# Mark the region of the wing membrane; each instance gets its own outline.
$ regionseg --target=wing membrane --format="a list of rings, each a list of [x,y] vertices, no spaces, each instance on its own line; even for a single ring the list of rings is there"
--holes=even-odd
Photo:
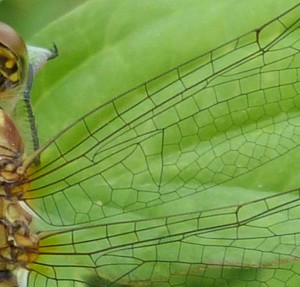
[[[299,227],[299,190],[295,190],[237,206],[208,210],[146,220],[128,221],[111,224],[86,227],[58,232],[41,234],[40,255],[36,262],[31,266],[37,273],[44,274],[52,280],[59,280],[69,282],[89,282],[88,278],[99,277],[106,281],[106,286],[119,286],[113,284],[129,284],[133,286],[140,284],[144,286],[156,286],[157,282],[163,286],[173,286],[171,282],[180,282],[179,277],[186,281],[190,275],[201,282],[204,270],[222,268],[246,268],[253,267],[274,269],[286,264],[289,268],[287,272],[292,273],[294,262],[299,259],[300,251],[298,244],[300,231]],[[226,282],[227,273],[223,271],[220,280]],[[32,272],[31,277],[38,276]],[[255,270],[258,275],[260,269]]]
[[[27,203],[42,217],[44,221],[53,225],[69,225],[103,219],[114,221],[113,216],[134,211],[139,216],[145,216],[145,209],[153,210],[153,205],[162,213],[166,208],[165,204],[193,200],[202,201],[202,193],[210,188],[223,185],[243,176],[251,176],[252,172],[292,151],[298,147],[299,143],[298,105],[299,101],[299,19],[291,17],[287,13],[263,26],[218,48],[164,74],[114,99],[90,112],[49,142],[42,154],[42,165],[30,175],[31,189],[24,197]],[[244,201],[244,195],[225,204],[236,204]],[[294,16],[299,12],[299,5],[292,10]]]

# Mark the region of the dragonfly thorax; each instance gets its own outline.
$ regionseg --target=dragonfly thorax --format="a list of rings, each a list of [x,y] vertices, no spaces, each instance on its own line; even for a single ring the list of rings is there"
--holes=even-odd
[[[21,137],[16,127],[13,122],[4,110],[0,109],[0,182],[4,183],[8,183],[17,182],[24,177],[21,171],[19,170],[23,170],[19,167],[22,165],[23,153],[23,145]]]

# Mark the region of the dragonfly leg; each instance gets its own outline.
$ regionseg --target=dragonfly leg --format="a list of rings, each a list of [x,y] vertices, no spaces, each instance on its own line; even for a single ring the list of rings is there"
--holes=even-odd
[[[27,83],[24,95],[25,108],[29,119],[30,130],[33,143],[33,151],[37,151],[40,147],[38,134],[35,122],[35,118],[33,110],[31,103],[31,99],[30,94],[32,88],[34,75],[36,71],[37,67],[32,67],[34,66],[30,64],[29,66],[28,77]],[[56,58],[58,55],[58,50],[57,46],[53,43],[53,48],[48,50],[50,50],[50,52],[48,56],[47,55],[46,61]],[[37,156],[34,161],[35,166],[40,164],[40,158],[41,157]]]

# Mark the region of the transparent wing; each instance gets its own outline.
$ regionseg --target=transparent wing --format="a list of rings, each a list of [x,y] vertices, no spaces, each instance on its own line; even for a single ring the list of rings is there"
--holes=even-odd
[[[246,188],[250,178],[256,185],[255,177],[261,167],[270,164],[299,147],[299,50],[300,38],[298,5],[280,17],[253,31],[166,73],[114,99],[90,112],[49,142],[41,151],[41,166],[30,171],[30,190],[23,196],[26,202],[50,228],[62,228],[52,233],[41,232],[40,257],[30,268],[29,286],[111,286],[115,284],[162,286],[248,286],[252,284],[269,284],[273,282],[284,285],[299,281],[298,251],[299,195],[298,190],[272,195],[266,191],[252,193]],[[276,282],[278,273],[284,273],[287,282]],[[235,283],[231,281],[233,271],[237,274]]]
[[[300,253],[299,242],[300,229],[299,224],[299,189],[242,205],[158,218],[150,220],[124,221],[119,223],[94,226],[55,233],[41,234],[40,255],[35,263],[30,266],[35,272],[31,273],[29,280],[33,286],[40,286],[42,281],[44,286],[120,286],[124,284],[134,286],[236,286],[231,284],[232,272],[237,271],[236,281],[240,281],[240,286],[246,286],[248,280],[263,283],[269,279],[268,275],[285,272],[286,278],[299,278],[299,274],[294,273]],[[251,268],[252,272],[248,270],[249,276],[245,276],[241,268]],[[43,281],[43,274],[48,277],[47,282]],[[269,269],[269,274],[262,272]],[[94,280],[99,277],[99,281]]]
[[[45,222],[58,226],[75,224],[103,219],[120,221],[119,215],[127,214],[133,218],[146,217],[153,212],[157,216],[164,215],[166,211],[170,214],[202,209],[221,192],[224,198],[224,206],[248,201],[259,196],[247,192],[241,193],[232,188],[238,178],[253,177],[253,172],[297,148],[299,144],[298,108],[299,102],[299,6],[264,26],[168,72],[116,98],[86,115],[51,141],[42,153],[42,165],[29,175],[31,188],[25,195],[25,200]],[[224,197],[224,189],[230,189],[230,195]],[[261,197],[267,195],[262,191]],[[215,185],[217,190],[211,190]]]

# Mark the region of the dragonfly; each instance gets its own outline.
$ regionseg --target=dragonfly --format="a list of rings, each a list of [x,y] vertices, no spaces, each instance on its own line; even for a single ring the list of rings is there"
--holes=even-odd
[[[300,4],[249,32],[161,75],[97,107],[63,130],[22,161],[20,170],[27,174],[22,180],[14,182],[10,196],[31,209],[33,216],[28,234],[35,238],[37,252],[25,262],[16,260],[17,267],[10,267],[24,286],[237,286],[296,286],[299,281],[299,189],[283,191],[271,195],[262,191],[258,197],[246,192],[242,195],[234,188],[236,181],[243,181],[246,175],[297,149],[299,145],[299,127],[298,116],[299,80]],[[224,199],[222,203],[214,203],[217,197]],[[35,158],[40,158],[40,164],[34,164]]]

